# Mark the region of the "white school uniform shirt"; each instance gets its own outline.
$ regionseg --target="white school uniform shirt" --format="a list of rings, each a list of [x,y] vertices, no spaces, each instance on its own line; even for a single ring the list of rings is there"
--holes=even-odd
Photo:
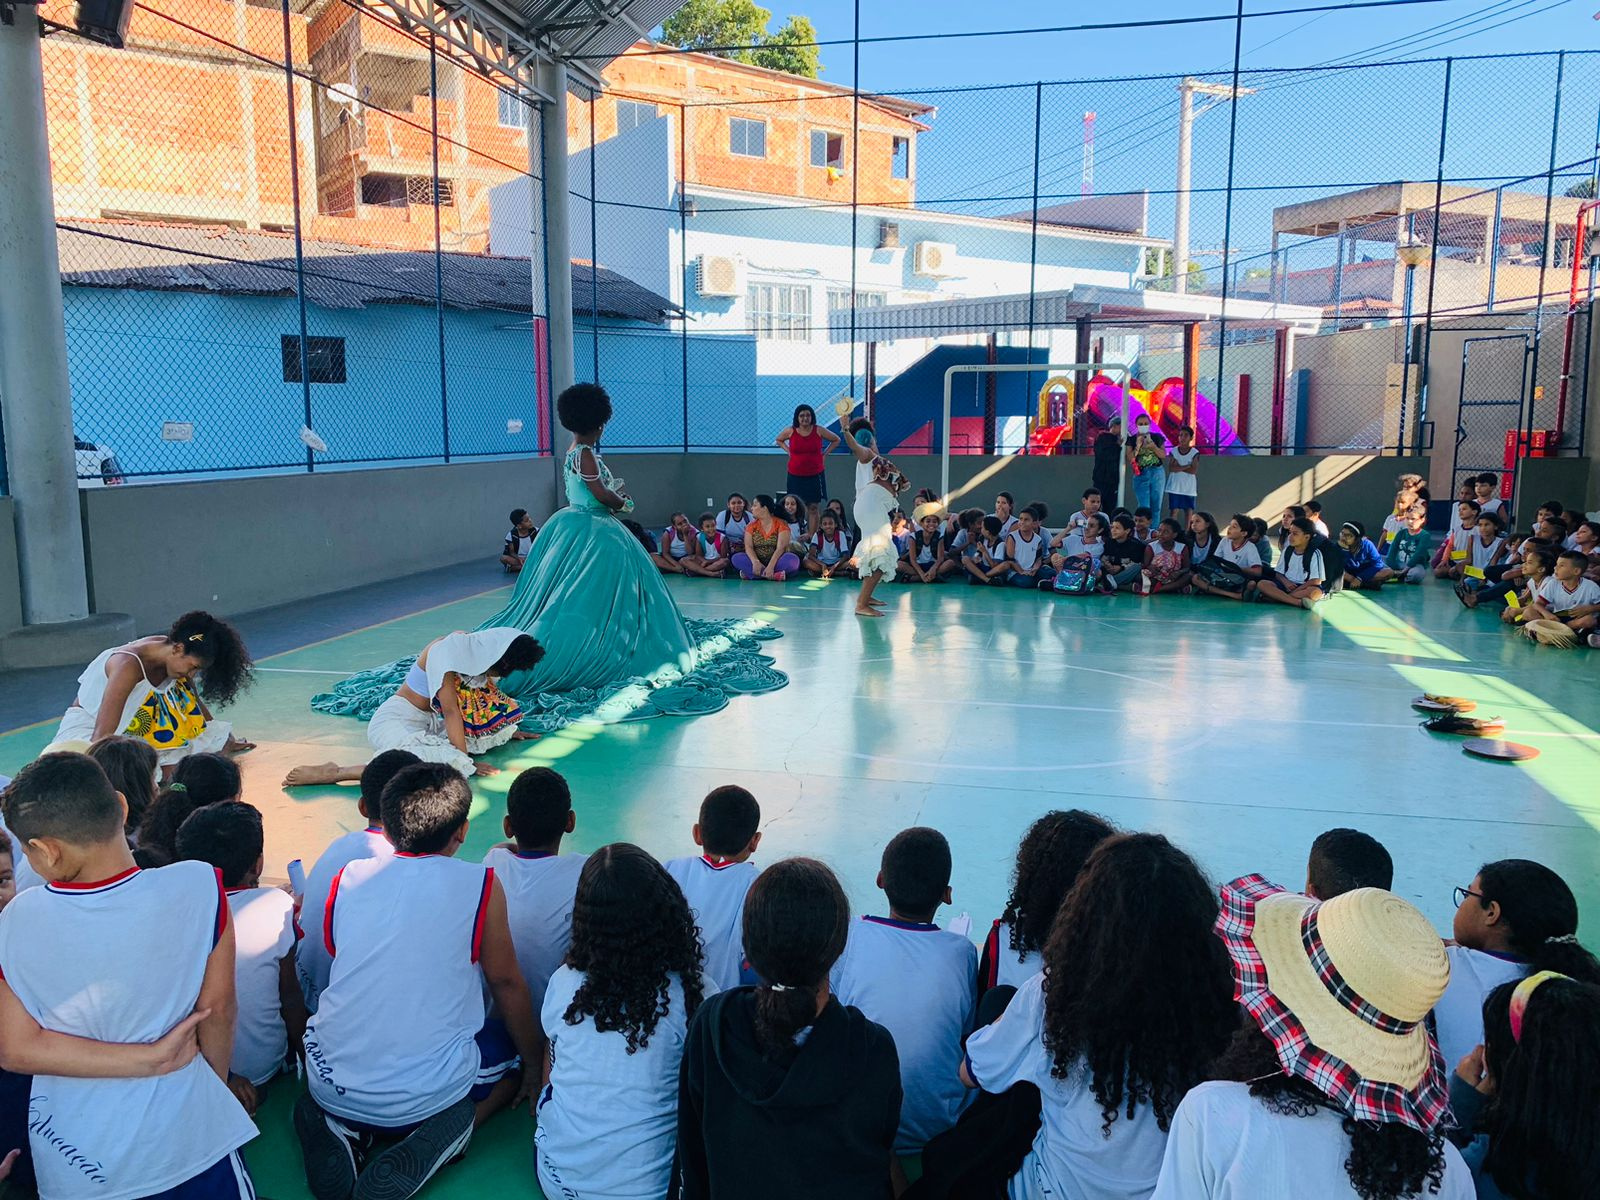
[[[564,964],[552,976],[539,1017],[549,1042],[550,1080],[539,1100],[535,1133],[537,1173],[544,1195],[572,1200],[659,1200],[669,1192],[676,1145],[679,1073],[689,1019],[681,978],[674,973],[668,985],[668,1009],[644,1043],[629,1055],[626,1036],[621,1031],[597,1031],[589,1015],[574,1026],[564,1018],[585,975]],[[712,980],[701,980],[705,998],[717,990]]]
[[[1168,472],[1166,482],[1166,493],[1170,495],[1197,496],[1197,475],[1184,472]],[[1190,466],[1199,455],[1199,448],[1193,447],[1187,452],[1179,451],[1175,445],[1167,451],[1178,465],[1184,467]]]
[[[1279,570],[1292,582],[1298,584],[1313,578],[1319,578],[1326,582],[1327,576],[1323,558],[1320,550],[1312,550],[1309,555],[1303,555],[1290,549],[1286,549]]]
[[[760,870],[750,861],[718,863],[708,855],[672,859],[663,865],[667,872],[680,886],[698,927],[704,953],[704,974],[722,991],[739,985],[745,959],[743,945],[743,908],[746,896]]]
[[[1003,520],[1000,535],[1002,540],[1014,530],[1019,522],[1018,517],[1014,514]]]
[[[1552,612],[1559,614],[1580,606],[1600,604],[1600,585],[1587,578],[1580,578],[1575,589],[1569,591],[1559,579],[1552,574],[1540,584],[1538,596]]]
[[[1488,546],[1484,545],[1481,538],[1475,531],[1469,544],[1470,554],[1470,563],[1479,568],[1485,568],[1495,561],[1505,543],[1505,537],[1496,537]]]
[[[523,536],[517,534],[514,528],[507,533],[506,544],[514,555],[525,559],[531,553],[531,549],[534,539],[533,535]]]
[[[480,1059],[475,1039],[485,1020],[485,992],[479,956],[493,870],[439,855],[413,855],[396,851],[392,856],[354,861],[342,868],[331,885],[320,934],[333,961],[328,984],[305,1034],[308,1091],[317,1104],[332,1115],[389,1129],[420,1122],[465,1098],[478,1081]]]
[[[1503,509],[1503,501],[1499,498],[1491,498],[1490,500],[1484,501],[1479,500],[1480,508],[1480,515],[1491,513],[1500,514]]]
[[[230,1071],[259,1087],[269,1081],[283,1067],[288,1049],[287,1030],[282,1017],[280,985],[282,961],[295,950],[293,899],[278,888],[260,887],[248,889],[229,889],[227,898],[235,929],[236,947],[235,974],[238,1009]]]
[[[730,539],[742,547],[745,530],[753,521],[753,517],[747,508],[743,517],[736,520],[730,517],[726,510],[719,512],[716,518],[716,527],[718,531],[724,534],[725,538]]]
[[[1251,1096],[1245,1082],[1205,1082],[1189,1091],[1174,1114],[1159,1177],[1152,1200],[1259,1200],[1264,1197],[1293,1197],[1297,1200],[1359,1200],[1344,1165],[1350,1154],[1350,1137],[1343,1130],[1343,1114],[1321,1106],[1308,1116],[1273,1113],[1263,1101]],[[1421,1194],[1441,1200],[1473,1200],[1477,1192],[1470,1171],[1454,1146],[1444,1143],[1445,1171],[1439,1192]]]
[[[1385,542],[1393,539],[1398,533],[1407,528],[1407,517],[1391,512],[1382,522],[1380,541]]]
[[[346,833],[333,841],[313,865],[307,877],[304,894],[297,918],[297,972],[309,1013],[316,1013],[321,992],[327,985],[331,961],[326,950],[322,934],[324,907],[335,876],[350,862],[372,858],[386,858],[394,853],[393,847],[380,827],[369,826],[364,829]]]
[[[917,566],[926,567],[932,566],[936,561],[940,541],[937,537],[931,545],[923,541],[919,530],[911,539],[910,546],[915,552]]]
[[[1579,549],[1576,531],[1566,537],[1562,543],[1563,550],[1568,551],[1575,551]]]
[[[1026,571],[1032,570],[1039,562],[1047,541],[1042,533],[1036,533],[1031,541],[1027,540],[1018,532],[1014,532],[1009,538],[1008,552],[1019,570]]]
[[[227,927],[230,912],[214,867],[187,860],[162,869],[130,869],[108,880],[83,884],[48,884],[17,895],[0,916],[0,973],[30,1016],[46,1030],[117,1043],[156,1041],[194,1011],[210,955]],[[164,1192],[208,1170],[257,1135],[254,1125],[202,1055],[178,1071],[154,1077],[99,1079],[34,1076],[29,1109],[30,1144],[41,1195],[56,1200],[132,1200]]]
[[[932,1138],[952,1127],[972,1096],[958,1078],[964,1039],[973,1026],[976,1000],[977,950],[968,938],[932,925],[868,916],[852,924],[845,950],[830,972],[830,988],[842,1004],[851,1005],[890,1032],[897,1048],[904,1096],[895,1147],[897,1153],[916,1153]]]
[[[1314,528],[1318,534],[1325,538],[1329,537],[1329,529],[1325,522],[1317,518],[1311,518]]]
[[[1059,552],[1065,557],[1070,557],[1088,555],[1095,567],[1099,566],[1105,547],[1105,540],[1103,536],[1091,544],[1086,542],[1082,533],[1076,531],[1069,534],[1064,540]]]
[[[810,539],[810,550],[824,566],[831,566],[849,557],[850,546],[848,534],[841,530],[836,531],[834,539],[830,540],[819,530]]]
[[[1009,924],[1003,921],[996,924],[996,953],[994,959],[993,986],[1008,986],[1019,988],[1035,975],[1040,973],[1044,966],[1042,951],[1034,950],[1020,953],[1011,947],[1012,930]]]
[[[664,529],[659,543],[663,551],[675,559],[680,560],[688,556],[694,548],[694,544],[699,534],[691,532],[687,537],[679,537],[675,528],[670,525]]]
[[[519,967],[531,991],[534,1011],[539,1011],[551,975],[562,962],[570,946],[576,886],[587,856],[523,852],[497,846],[485,855],[484,864],[493,869],[505,893],[511,934]]]
[[[998,1094],[1021,1082],[1031,1082],[1042,1091],[1041,1126],[1021,1170],[1009,1181],[1009,1200],[1142,1200],[1150,1195],[1159,1174],[1166,1139],[1149,1104],[1138,1105],[1131,1120],[1123,1107],[1106,1136],[1102,1131],[1104,1116],[1092,1090],[1092,1079],[1080,1060],[1063,1080],[1052,1075],[1052,1057],[1043,1044],[1044,1000],[1041,974],[1026,981],[999,1020],[973,1034],[966,1047],[968,1073],[987,1093]]]
[[[1231,540],[1224,536],[1218,540],[1214,552],[1217,558],[1232,564],[1242,569],[1248,569],[1262,566],[1261,558],[1257,547],[1247,539],[1240,548],[1235,549]]]
[[[1446,947],[1451,967],[1449,984],[1432,1011],[1436,1037],[1447,1071],[1454,1071],[1457,1063],[1484,1040],[1482,1005],[1489,993],[1503,983],[1521,980],[1528,972],[1527,964],[1514,959],[1458,945]]]

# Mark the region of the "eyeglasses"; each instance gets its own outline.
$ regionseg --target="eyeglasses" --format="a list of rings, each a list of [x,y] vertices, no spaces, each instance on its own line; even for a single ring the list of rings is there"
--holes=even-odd
[[[1470,896],[1477,898],[1481,901],[1486,897],[1481,893],[1476,892],[1467,887],[1458,886],[1453,889],[1453,902],[1458,907],[1463,904],[1466,898]]]

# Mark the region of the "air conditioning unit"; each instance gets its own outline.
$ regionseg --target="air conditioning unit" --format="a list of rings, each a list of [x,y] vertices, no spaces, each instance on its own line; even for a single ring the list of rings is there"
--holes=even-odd
[[[937,278],[949,277],[956,274],[957,264],[957,248],[954,244],[923,241],[915,243],[914,258],[914,274]]]
[[[709,297],[741,297],[745,291],[743,263],[737,258],[727,255],[702,255],[697,259],[696,276],[696,289],[699,295]]]

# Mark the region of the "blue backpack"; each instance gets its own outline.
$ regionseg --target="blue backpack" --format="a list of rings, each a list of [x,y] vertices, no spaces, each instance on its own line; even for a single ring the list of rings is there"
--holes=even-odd
[[[1052,586],[1054,591],[1059,594],[1076,595],[1087,595],[1093,593],[1095,586],[1095,577],[1093,559],[1087,555],[1074,555],[1064,560],[1063,566],[1054,578]]]

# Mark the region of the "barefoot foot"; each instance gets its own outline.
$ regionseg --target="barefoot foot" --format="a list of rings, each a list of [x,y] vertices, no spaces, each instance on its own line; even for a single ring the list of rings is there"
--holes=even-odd
[[[296,766],[290,770],[284,779],[282,787],[294,787],[331,784],[358,779],[362,769],[345,767],[333,762],[328,763]]]
[[[256,748],[256,743],[242,739],[230,734],[223,748],[223,754],[236,754],[243,753]]]
[[[884,614],[873,607],[864,607],[858,606],[855,610],[855,615],[863,617],[881,618]]]

